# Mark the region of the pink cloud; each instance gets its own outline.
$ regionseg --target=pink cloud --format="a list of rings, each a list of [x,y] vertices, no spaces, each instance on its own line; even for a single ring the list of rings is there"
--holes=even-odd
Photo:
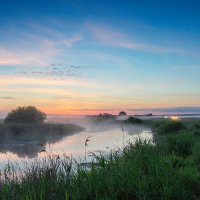
[[[13,50],[3,47],[0,46],[0,65],[7,65],[11,64],[20,65],[31,65],[35,64],[44,65],[48,63],[53,62],[53,58],[60,54],[63,50],[62,47],[71,47],[76,43],[82,39],[81,35],[75,35],[73,36],[68,38],[54,39],[51,40],[49,39],[36,36],[31,36],[31,43],[34,44],[34,47],[25,46],[22,50]]]
[[[47,63],[50,59],[52,57],[58,54],[58,50],[51,48],[53,49],[48,49],[44,50],[42,49],[38,49],[38,51],[25,51],[27,50],[19,51],[14,51],[3,48],[0,48],[0,65],[8,65],[12,64],[19,65],[29,65],[36,64],[43,65]]]

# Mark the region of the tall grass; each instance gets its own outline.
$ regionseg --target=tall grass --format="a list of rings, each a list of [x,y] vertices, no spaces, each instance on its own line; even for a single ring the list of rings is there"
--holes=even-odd
[[[186,130],[173,133],[169,133],[153,143],[148,140],[142,140],[138,138],[135,143],[129,143],[124,148],[120,148],[116,151],[111,151],[109,155],[105,156],[101,153],[97,155],[93,154],[95,162],[92,164],[90,169],[86,169],[84,166],[74,162],[72,158],[65,157],[61,159],[59,156],[50,156],[41,161],[37,161],[18,174],[13,173],[12,167],[8,167],[1,175],[0,195],[0,199],[5,200],[19,199],[20,200],[44,200],[48,199],[57,200],[114,200],[119,200],[164,199],[168,200],[175,199],[185,200],[192,199],[200,199],[200,144],[195,135]],[[12,174],[12,178],[7,178],[11,176]]]
[[[180,121],[164,120],[166,121],[161,121],[160,123],[160,121],[156,124],[154,126],[156,132],[161,135],[161,134],[165,135],[163,134],[177,133],[181,131],[186,129],[186,128],[185,124]]]

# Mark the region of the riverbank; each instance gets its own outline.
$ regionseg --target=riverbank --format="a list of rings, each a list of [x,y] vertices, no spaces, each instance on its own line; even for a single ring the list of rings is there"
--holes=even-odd
[[[34,200],[53,199],[57,200],[66,199],[78,199],[82,200],[87,199],[122,199],[126,200],[133,199],[200,199],[200,187],[199,183],[200,179],[200,121],[186,121],[182,122],[167,120],[156,120],[147,122],[151,125],[155,132],[154,140],[143,140],[138,138],[135,143],[128,143],[126,147],[117,149],[115,152],[111,151],[109,155],[99,154],[93,156],[95,162],[89,170],[83,165],[76,164],[76,171],[72,167],[73,159],[66,157],[62,159],[57,155],[48,157],[41,161],[35,162],[32,166],[21,172],[20,176],[12,173],[12,168],[8,166],[1,175],[1,182],[0,199],[17,199],[21,200],[29,199]],[[8,178],[12,175],[12,179]]]

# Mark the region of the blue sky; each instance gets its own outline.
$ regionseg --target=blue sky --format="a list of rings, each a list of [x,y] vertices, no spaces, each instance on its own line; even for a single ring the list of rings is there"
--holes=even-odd
[[[35,105],[48,113],[63,114],[88,114],[103,111],[117,112],[122,109],[127,110],[178,107],[200,107],[200,83],[199,79],[200,73],[200,26],[199,19],[200,1],[194,1],[100,1],[36,0],[12,0],[8,1],[1,1],[0,15],[0,112],[5,113],[17,106],[24,105]]]

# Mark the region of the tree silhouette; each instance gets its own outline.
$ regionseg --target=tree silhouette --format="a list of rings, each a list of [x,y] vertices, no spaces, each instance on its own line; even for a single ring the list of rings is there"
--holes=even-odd
[[[29,106],[25,107],[18,107],[18,108],[11,111],[6,117],[4,121],[4,123],[37,123],[43,123],[46,118],[46,114],[37,109],[36,107],[32,106]]]
[[[122,111],[117,115],[122,116],[126,116],[128,114],[126,112]]]

